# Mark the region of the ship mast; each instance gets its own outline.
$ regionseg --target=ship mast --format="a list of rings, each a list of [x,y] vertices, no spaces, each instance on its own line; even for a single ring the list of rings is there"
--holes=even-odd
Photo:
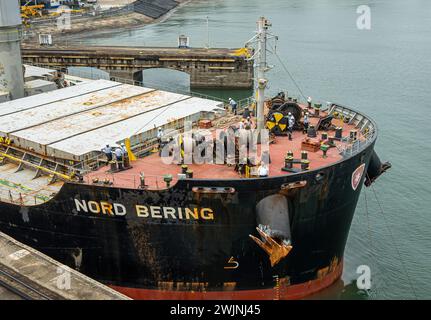
[[[271,24],[265,17],[260,17],[257,23],[258,28],[257,33],[252,39],[247,42],[247,45],[252,43],[256,45],[256,49],[255,53],[251,59],[254,59],[255,79],[255,83],[254,87],[256,99],[256,108],[257,128],[258,132],[265,128],[264,113],[265,92],[267,85],[268,81],[265,76],[266,72],[270,69],[267,63],[267,44],[269,37],[278,38],[268,33],[268,30]]]
[[[267,84],[267,78],[266,80],[265,75],[267,68],[267,56],[266,54],[268,21],[262,16],[258,21],[258,51],[256,64],[257,70],[257,79],[256,84],[257,88],[257,103],[256,107],[257,117],[257,129],[259,133],[264,127],[264,111],[265,91]]]

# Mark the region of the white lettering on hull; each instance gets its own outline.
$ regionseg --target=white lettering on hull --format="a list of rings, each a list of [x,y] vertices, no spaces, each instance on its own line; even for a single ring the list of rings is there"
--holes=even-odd
[[[208,208],[191,208],[151,206],[140,205],[136,205],[134,209],[136,216],[140,218],[162,219],[179,220],[214,220],[214,213],[212,209]],[[78,212],[91,213],[96,215],[119,216],[124,216],[128,213],[126,208],[123,204],[104,201],[99,202],[74,199],[75,207]]]

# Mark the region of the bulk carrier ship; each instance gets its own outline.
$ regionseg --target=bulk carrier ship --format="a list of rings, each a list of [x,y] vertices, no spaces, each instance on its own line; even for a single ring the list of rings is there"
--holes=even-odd
[[[377,134],[376,123],[361,112],[333,103],[324,110],[318,105],[310,106],[281,95],[265,101],[266,48],[268,21],[262,17],[258,24],[256,59],[257,86],[256,121],[258,129],[269,128],[270,134],[268,177],[259,177],[252,165],[243,164],[246,171],[240,171],[238,156],[234,160],[234,165],[209,163],[181,165],[165,163],[156,148],[161,147],[156,128],[162,128],[172,142],[182,138],[186,121],[212,132],[216,129],[231,130],[243,116],[227,113],[219,102],[105,80],[87,81],[65,88],[0,104],[0,231],[135,299],[300,299],[329,286],[342,276],[344,250],[354,212],[363,183],[370,184],[389,166],[381,164],[374,150]],[[126,142],[128,159],[119,170],[115,161],[108,162],[100,150],[107,144]],[[286,133],[286,118],[290,112],[296,117],[291,141]],[[303,131],[303,116],[308,111],[310,119],[309,130]]]

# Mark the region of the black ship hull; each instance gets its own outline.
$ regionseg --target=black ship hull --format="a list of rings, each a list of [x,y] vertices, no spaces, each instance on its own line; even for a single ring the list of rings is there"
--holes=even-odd
[[[327,167],[316,170],[272,178],[227,180],[209,180],[189,179],[180,181],[169,189],[158,191],[123,189],[92,185],[66,183],[52,200],[42,205],[26,207],[1,202],[0,207],[0,230],[22,242],[35,248],[61,262],[134,298],[155,299],[281,299],[300,298],[329,286],[342,275],[344,250],[355,209],[373,152],[374,141],[359,153]],[[262,207],[262,200],[269,198],[287,209],[280,218],[290,225],[280,226],[281,232],[288,232],[293,247],[290,253],[272,266],[269,255],[250,236],[260,237],[255,228],[264,220],[270,225],[280,217],[270,215],[271,208]],[[297,188],[292,184],[300,181],[305,184]]]

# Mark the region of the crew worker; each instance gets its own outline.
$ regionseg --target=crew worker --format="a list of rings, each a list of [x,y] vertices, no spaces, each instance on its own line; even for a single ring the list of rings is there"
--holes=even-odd
[[[117,147],[115,150],[115,154],[118,167],[119,170],[122,170],[123,168],[123,151],[121,147]]]
[[[121,149],[123,153],[124,167],[127,168],[130,166],[130,163],[127,149],[124,143],[121,143]]]
[[[311,109],[312,105],[312,98],[310,97],[308,97],[307,102],[308,104],[308,108]]]
[[[251,116],[251,112],[248,107],[245,107],[244,110],[243,114],[243,118],[246,119],[250,117]]]
[[[268,177],[269,171],[267,166],[262,162],[261,162],[260,166],[258,168],[258,173],[259,177]]]
[[[108,143],[106,146],[106,147],[103,148],[102,151],[104,153],[107,158],[108,163],[112,161],[112,152],[111,148]]]
[[[123,154],[123,155],[127,155],[127,150],[124,143],[121,143],[121,147]]]
[[[229,103],[231,107],[232,111],[232,113],[235,113],[233,114],[237,115],[237,102],[231,98],[229,98]]]
[[[159,127],[157,133],[157,138],[159,146],[160,147],[163,135],[164,135],[163,131],[161,127]]]
[[[289,140],[292,140],[292,136],[293,130],[295,123],[295,119],[293,115],[289,111],[288,116],[288,130]]]
[[[304,116],[303,125],[304,130],[303,133],[306,134],[308,130],[309,124],[309,114],[307,111]]]
[[[250,117],[248,117],[245,122],[245,128],[246,130],[250,130],[252,126],[252,123]]]
[[[239,129],[242,130],[244,129],[244,120],[241,120],[239,123]]]

